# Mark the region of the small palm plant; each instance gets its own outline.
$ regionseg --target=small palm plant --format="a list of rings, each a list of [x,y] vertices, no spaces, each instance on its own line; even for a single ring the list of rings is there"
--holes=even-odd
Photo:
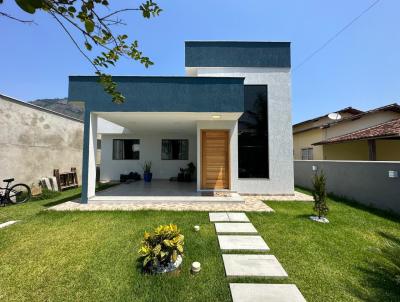
[[[316,211],[318,215],[318,218],[324,217],[328,214],[329,210],[329,209],[326,202],[327,193],[326,192],[326,178],[322,170],[320,173],[316,172],[313,177],[313,190],[312,194],[314,199],[314,211]]]
[[[143,177],[145,182],[151,182],[152,178],[151,167],[152,169],[152,162],[150,161],[145,161],[143,165],[142,166],[143,172]]]
[[[160,267],[165,267],[172,263],[176,262],[178,258],[183,255],[184,237],[178,228],[176,224],[162,225],[156,228],[153,233],[144,232],[144,239],[138,252],[141,258],[144,271],[152,272],[156,270]]]

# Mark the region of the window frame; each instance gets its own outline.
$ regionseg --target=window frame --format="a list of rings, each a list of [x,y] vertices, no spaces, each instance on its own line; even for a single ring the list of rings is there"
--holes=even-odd
[[[301,148],[301,160],[313,160],[313,149],[312,147],[309,147],[305,148]],[[304,156],[308,158],[304,158],[303,153],[305,150],[306,152],[306,156]],[[310,155],[311,153],[311,157]]]
[[[128,138],[114,138],[116,139],[112,139],[112,160],[120,161],[123,160],[133,160],[135,161],[140,160],[140,139]],[[136,141],[139,143],[133,143],[132,146],[135,145],[139,145],[138,158],[120,158],[122,159],[116,158],[116,157],[114,145],[115,141]]]
[[[161,142],[161,155],[160,153],[161,160],[165,160],[168,161],[173,160],[178,161],[187,160],[185,161],[189,160],[189,139],[162,139]],[[186,158],[180,159],[179,157],[178,159],[170,158],[167,159],[163,158],[163,142],[165,141],[186,141],[187,143],[187,149]]]

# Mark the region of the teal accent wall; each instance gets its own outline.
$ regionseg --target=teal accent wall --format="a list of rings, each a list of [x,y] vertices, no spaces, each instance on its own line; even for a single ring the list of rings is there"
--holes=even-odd
[[[98,78],[94,76],[69,76],[69,101],[84,101],[86,111],[111,112],[153,112],[243,112],[244,106],[244,78],[207,77],[153,77],[131,76],[116,76],[112,78],[118,84],[118,90],[127,98],[123,104],[113,104],[110,96],[104,92],[103,88],[98,82]]]
[[[290,46],[290,42],[244,42],[234,41],[230,42],[218,41],[187,41],[185,44],[185,66],[188,67],[284,67],[289,68],[291,65]]]

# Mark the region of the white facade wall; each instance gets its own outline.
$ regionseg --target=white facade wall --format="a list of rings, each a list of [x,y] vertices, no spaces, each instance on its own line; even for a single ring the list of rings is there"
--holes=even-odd
[[[120,174],[126,174],[130,172],[137,172],[143,176],[142,166],[145,161],[152,161],[152,171],[154,179],[167,179],[178,176],[179,168],[186,168],[188,163],[193,162],[197,168],[196,148],[197,143],[196,138],[196,133],[190,134],[165,133],[152,131],[136,133],[130,134],[102,134],[102,146],[100,170],[100,181],[120,180]],[[140,139],[140,160],[112,160],[113,139]],[[189,139],[189,155],[188,160],[161,160],[162,139]]]
[[[293,194],[294,190],[292,126],[291,113],[291,76],[289,68],[256,68],[234,67],[205,67],[194,70],[188,67],[187,73],[191,75],[206,76],[245,77],[244,83],[248,85],[268,85],[268,101],[269,155],[269,179],[237,179],[231,183],[236,183],[237,192],[247,194]],[[231,172],[237,173],[237,168],[232,167]]]

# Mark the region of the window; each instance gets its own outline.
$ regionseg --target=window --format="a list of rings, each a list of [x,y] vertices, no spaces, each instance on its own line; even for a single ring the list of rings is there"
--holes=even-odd
[[[302,160],[313,160],[313,148],[305,148],[301,149],[301,154]]]
[[[97,139],[97,149],[100,150],[101,148],[101,139]]]
[[[161,159],[164,160],[188,160],[188,149],[189,143],[187,139],[164,139],[162,140],[162,144]]]
[[[113,139],[113,160],[137,160],[139,159],[140,151],[140,140],[138,139]]]
[[[268,178],[269,176],[268,132],[268,102],[267,85],[246,85],[244,88],[244,112],[240,118],[238,124],[238,154],[239,178]]]

